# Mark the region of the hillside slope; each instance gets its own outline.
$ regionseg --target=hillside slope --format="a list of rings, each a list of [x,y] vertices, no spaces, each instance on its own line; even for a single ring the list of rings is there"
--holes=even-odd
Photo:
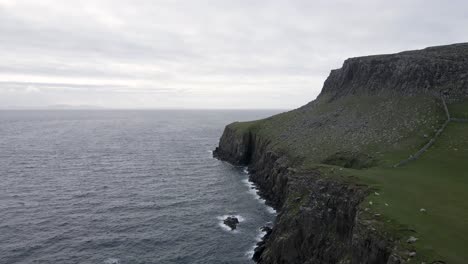
[[[465,211],[467,198],[463,191],[468,185],[464,159],[468,152],[464,124],[451,122],[445,130],[440,129],[448,122],[444,104],[463,121],[467,107],[468,85],[468,44],[464,43],[386,55],[371,56],[347,59],[341,69],[333,70],[324,85],[322,92],[316,100],[298,109],[254,122],[235,123],[228,125],[214,154],[219,158],[238,165],[249,165],[252,179],[260,188],[262,195],[280,211],[271,235],[265,245],[258,249],[257,261],[261,263],[404,263],[409,260],[430,263],[440,260],[456,263],[468,258],[461,245],[467,245],[464,237],[468,234]],[[435,142],[422,157],[400,168],[392,167],[415,153],[431,140]],[[456,156],[446,150],[447,143],[457,149]],[[448,235],[462,232],[464,236]]]

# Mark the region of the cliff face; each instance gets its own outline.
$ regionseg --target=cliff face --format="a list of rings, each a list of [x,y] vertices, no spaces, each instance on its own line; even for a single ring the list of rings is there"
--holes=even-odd
[[[268,140],[260,137],[251,131],[240,133],[230,126],[227,126],[220,140],[219,146],[214,152],[214,156],[218,158],[229,162],[235,165],[244,166],[249,166],[249,170],[253,181],[260,187],[260,192],[270,205],[277,209],[281,208],[286,196],[288,172],[289,167],[284,156],[278,155],[270,149]]]
[[[280,212],[276,220],[273,230],[262,251],[258,263],[361,263],[400,263],[401,258],[397,254],[393,254],[393,245],[390,239],[382,236],[368,228],[366,222],[361,220],[358,216],[359,212],[358,206],[362,201],[369,191],[366,187],[324,178],[318,173],[299,174],[288,166],[289,162],[283,155],[279,155],[270,148],[268,140],[250,132],[248,134],[236,133],[228,126],[215,153],[216,157],[226,157],[235,165],[249,165],[250,179],[257,184],[263,197],[267,199],[267,202]]]
[[[240,134],[234,129],[230,126],[227,126],[224,131],[224,132],[220,141],[219,147],[214,150],[213,155],[219,159],[224,160],[236,165],[247,165],[250,161],[252,148],[251,141],[252,136],[250,132],[247,132]]]
[[[316,100],[298,109],[263,120],[247,123],[234,123],[227,126],[214,153],[216,157],[236,165],[249,166],[251,180],[257,184],[263,197],[279,212],[272,233],[260,251],[257,261],[263,263],[405,263],[410,253],[399,247],[398,238],[384,229],[376,228],[380,223],[375,215],[369,218],[362,204],[370,192],[369,187],[327,175],[310,165],[319,163],[358,169],[389,163],[393,165],[399,159],[405,158],[429,139],[446,119],[440,97],[455,101],[468,97],[468,43],[393,54],[353,58],[346,61],[341,69],[332,71],[325,83],[321,94]]]
[[[341,69],[333,70],[325,83],[320,97],[330,96],[331,99],[351,95],[387,95],[391,94],[410,95],[427,94],[442,95],[454,99],[468,96],[468,43],[445,46],[433,47],[415,51],[410,51],[394,54],[352,58],[345,61]]]

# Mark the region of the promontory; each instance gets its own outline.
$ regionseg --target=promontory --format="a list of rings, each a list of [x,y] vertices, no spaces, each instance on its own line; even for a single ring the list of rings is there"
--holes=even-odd
[[[214,153],[216,157],[236,165],[249,167],[251,180],[257,184],[263,197],[279,212],[271,233],[256,256],[256,262],[265,264],[296,263],[318,264],[341,263],[468,263],[468,42],[393,54],[348,58],[340,69],[332,70],[317,98],[301,108],[256,121],[231,123],[227,126]]]

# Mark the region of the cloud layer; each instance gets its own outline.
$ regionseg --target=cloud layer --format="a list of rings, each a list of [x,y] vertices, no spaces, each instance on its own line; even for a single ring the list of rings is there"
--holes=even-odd
[[[204,0],[188,1],[184,0],[78,1],[0,0],[0,108],[17,107],[40,107],[59,104],[78,105],[91,105],[116,108],[294,108],[312,100],[320,91],[323,82],[332,68],[339,68],[343,60],[349,57],[380,53],[387,53],[436,45],[467,41],[468,31],[468,3],[464,1],[407,0],[385,1],[321,1],[299,0],[290,1],[262,0]]]

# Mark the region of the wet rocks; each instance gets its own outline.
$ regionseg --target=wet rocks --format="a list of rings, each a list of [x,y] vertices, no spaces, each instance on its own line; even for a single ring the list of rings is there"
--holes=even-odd
[[[263,232],[265,232],[265,234],[262,238],[262,240],[258,242],[255,249],[254,248],[254,253],[252,258],[255,262],[259,262],[262,254],[265,249],[266,242],[270,236],[272,231],[272,230],[269,226],[265,226],[261,228],[262,233]]]
[[[238,224],[239,224],[239,221],[237,217],[233,216],[228,216],[223,222],[225,225],[231,228],[231,230],[235,230],[236,229]]]

